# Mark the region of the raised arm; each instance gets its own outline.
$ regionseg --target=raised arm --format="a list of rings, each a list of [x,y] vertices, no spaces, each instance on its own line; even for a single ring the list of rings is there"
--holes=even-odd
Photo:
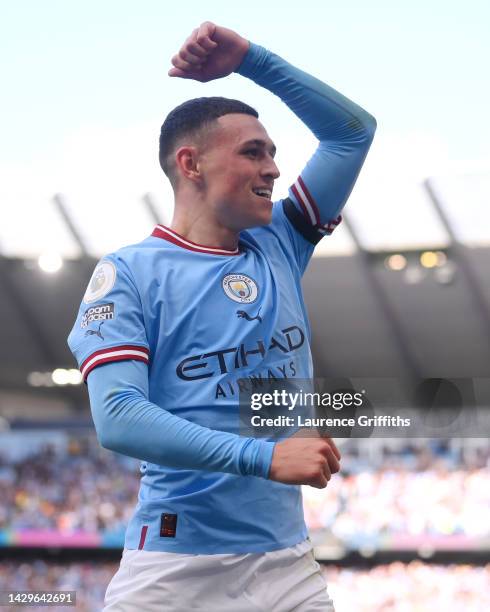
[[[308,127],[319,141],[318,148],[290,189],[289,196],[303,214],[305,219],[321,236],[332,232],[340,220],[339,213],[350,195],[372,141],[376,126],[375,119],[360,107],[326,84],[293,66],[275,54],[257,45],[252,45],[237,71],[279,96]]]
[[[302,216],[304,223],[298,222],[294,211],[288,215],[293,224],[313,242],[332,232],[340,220],[339,213],[350,195],[374,136],[376,121],[369,113],[326,84],[290,64],[278,56],[262,47],[250,43],[233,31],[206,22],[195,30],[172,61],[175,67],[168,72],[172,76],[207,81],[225,76],[235,70],[280,97],[307,126],[319,140],[318,148],[290,189],[288,196]]]

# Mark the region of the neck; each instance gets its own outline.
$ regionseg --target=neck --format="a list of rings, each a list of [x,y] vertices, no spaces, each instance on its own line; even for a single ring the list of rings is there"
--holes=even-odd
[[[214,247],[232,251],[238,247],[239,232],[226,227],[219,223],[210,212],[203,202],[197,202],[193,197],[191,201],[183,202],[182,199],[176,196],[175,201],[174,215],[170,227],[174,231],[183,237],[190,241],[203,246]]]

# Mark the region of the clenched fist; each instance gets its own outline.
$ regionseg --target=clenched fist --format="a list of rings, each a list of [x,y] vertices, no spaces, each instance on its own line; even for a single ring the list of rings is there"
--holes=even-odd
[[[168,71],[169,76],[185,78],[205,82],[227,76],[240,65],[249,47],[249,42],[234,31],[214,24],[210,22],[204,22],[200,27],[195,29],[171,61],[174,67]]]
[[[287,484],[308,485],[318,488],[325,488],[332,475],[340,470],[340,453],[335,444],[330,438],[306,438],[292,437],[275,445],[269,477],[272,480]]]

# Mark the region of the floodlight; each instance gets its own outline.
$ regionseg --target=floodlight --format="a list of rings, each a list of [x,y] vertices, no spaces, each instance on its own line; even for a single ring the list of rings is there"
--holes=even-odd
[[[63,264],[62,257],[57,253],[50,252],[52,253],[44,253],[39,256],[38,260],[38,264],[40,268],[43,272],[50,273],[54,273],[60,270]]]
[[[404,269],[407,264],[407,260],[405,256],[401,254],[394,254],[388,257],[387,257],[385,261],[385,265],[388,269],[396,271],[400,271]]]
[[[52,373],[52,379],[55,384],[60,385],[65,385],[69,384],[70,380],[70,375],[67,369],[57,368]]]

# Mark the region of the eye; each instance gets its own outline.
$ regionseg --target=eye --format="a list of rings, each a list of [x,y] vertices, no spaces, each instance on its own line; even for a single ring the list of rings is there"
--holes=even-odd
[[[244,154],[254,158],[258,156],[259,152],[258,149],[254,148],[250,149],[247,149],[244,153]]]

